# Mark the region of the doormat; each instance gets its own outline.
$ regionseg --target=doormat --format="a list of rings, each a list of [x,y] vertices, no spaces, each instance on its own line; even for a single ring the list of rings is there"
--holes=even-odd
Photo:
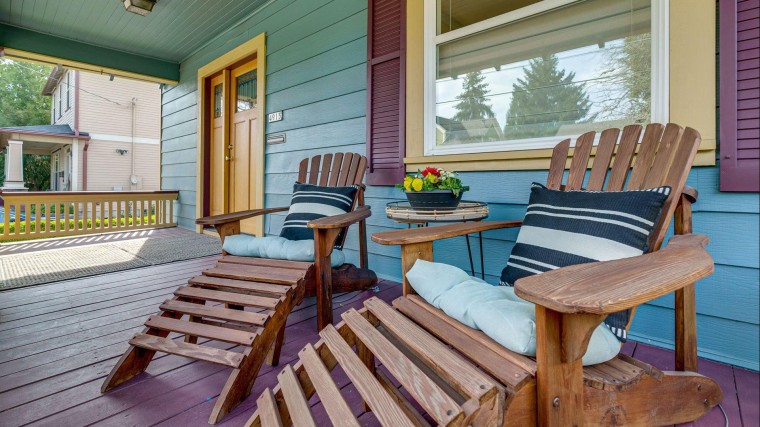
[[[221,254],[221,245],[218,238],[201,234],[185,233],[177,236],[163,236],[156,238],[151,237],[43,251],[0,256],[0,290],[29,286],[96,275]]]

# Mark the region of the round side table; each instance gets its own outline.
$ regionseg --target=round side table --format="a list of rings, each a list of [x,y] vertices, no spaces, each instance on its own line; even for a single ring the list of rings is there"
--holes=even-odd
[[[413,224],[419,227],[427,227],[431,223],[446,223],[459,222],[480,221],[488,217],[489,211],[487,203],[474,201],[463,201],[459,203],[458,207],[453,209],[419,208],[412,208],[408,201],[401,201],[391,202],[386,205],[386,214],[388,218],[400,223],[406,223],[410,229]],[[484,259],[482,237],[482,232],[478,232],[478,236],[480,252],[480,256],[481,278],[484,279]],[[465,235],[472,275],[475,275],[473,259],[470,242],[469,235]]]

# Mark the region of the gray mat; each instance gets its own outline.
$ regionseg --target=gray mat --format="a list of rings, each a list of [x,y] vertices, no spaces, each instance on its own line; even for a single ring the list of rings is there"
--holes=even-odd
[[[175,237],[146,238],[36,252],[16,254],[0,257],[0,290],[15,288],[114,272],[220,254],[221,248],[218,238],[200,234],[189,234]]]

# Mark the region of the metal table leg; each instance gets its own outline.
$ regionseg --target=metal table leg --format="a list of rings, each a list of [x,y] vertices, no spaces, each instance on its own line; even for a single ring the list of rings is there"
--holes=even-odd
[[[470,242],[468,233],[465,236],[467,244],[469,258],[472,275],[473,276],[475,276],[474,265]]]
[[[484,266],[484,254],[483,249],[482,232],[478,232],[480,253],[481,278],[484,280],[485,279]]]

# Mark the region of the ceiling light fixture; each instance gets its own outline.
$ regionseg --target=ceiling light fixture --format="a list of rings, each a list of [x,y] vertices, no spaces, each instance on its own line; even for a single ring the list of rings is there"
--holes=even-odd
[[[133,13],[143,16],[147,16],[152,10],[157,0],[124,0],[123,3],[126,10]]]

